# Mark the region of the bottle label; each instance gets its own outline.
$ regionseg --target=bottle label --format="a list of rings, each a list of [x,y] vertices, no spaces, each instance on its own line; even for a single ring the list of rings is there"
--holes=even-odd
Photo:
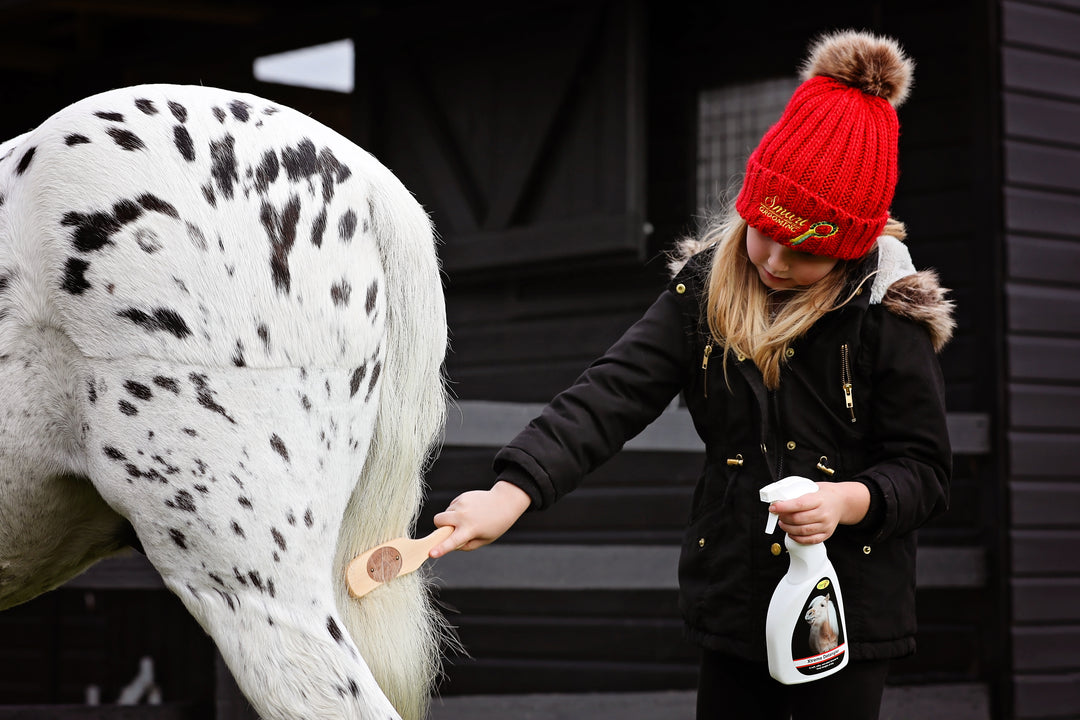
[[[823,673],[839,665],[843,660],[846,650],[845,632],[841,622],[842,612],[837,595],[833,589],[834,582],[829,577],[822,577],[804,602],[803,621],[797,622],[792,634],[792,655],[796,669],[804,675],[813,676]]]

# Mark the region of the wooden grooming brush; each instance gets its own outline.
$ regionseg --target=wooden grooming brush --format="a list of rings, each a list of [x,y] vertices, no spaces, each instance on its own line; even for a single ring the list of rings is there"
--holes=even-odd
[[[444,526],[425,537],[416,539],[401,537],[386,542],[354,558],[346,567],[346,579],[349,592],[352,597],[359,598],[381,585],[399,576],[413,572],[419,568],[427,558],[431,548],[446,539],[454,530],[453,526]]]

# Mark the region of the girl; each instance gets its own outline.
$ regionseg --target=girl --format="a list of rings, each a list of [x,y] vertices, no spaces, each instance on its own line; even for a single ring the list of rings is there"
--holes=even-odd
[[[916,273],[903,243],[904,225],[889,216],[897,175],[898,105],[905,99],[913,66],[893,40],[850,31],[823,37],[812,48],[799,85],[781,116],[749,158],[745,179],[733,208],[699,239],[682,244],[677,274],[643,318],[495,457],[496,484],[489,490],[464,493],[435,518],[436,526],[453,525],[454,533],[431,554],[481,547],[502,535],[527,508],[548,508],[655,418],[680,391],[706,448],[705,466],[694,494],[679,567],[680,603],[690,637],[703,648],[697,718],[877,718],[889,660],[915,651],[915,529],[946,508],[951,464],[941,375],[936,356],[952,333],[951,305],[931,272]],[[845,597],[851,662],[843,671],[820,680],[788,687],[771,679],[766,665],[765,618],[772,592],[788,567],[780,534],[764,534],[767,510],[779,515],[779,528],[799,543],[826,543]],[[821,491],[765,508],[758,489],[790,474],[817,479]]]

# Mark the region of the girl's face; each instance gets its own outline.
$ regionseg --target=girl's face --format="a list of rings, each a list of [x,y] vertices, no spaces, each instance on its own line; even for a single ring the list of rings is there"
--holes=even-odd
[[[749,258],[756,268],[763,283],[772,290],[787,290],[811,285],[826,276],[837,265],[838,259],[800,252],[776,242],[755,228],[747,226],[746,235],[746,247]]]

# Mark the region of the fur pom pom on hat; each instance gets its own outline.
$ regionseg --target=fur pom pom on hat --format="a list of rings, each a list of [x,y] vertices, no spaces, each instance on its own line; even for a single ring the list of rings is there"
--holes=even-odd
[[[870,250],[887,220],[896,185],[899,124],[895,109],[906,99],[912,80],[914,64],[894,40],[859,31],[843,31],[823,36],[813,44],[802,70],[803,83],[796,89],[778,122],[768,131],[750,157],[742,189],[736,201],[736,209],[748,223],[776,241],[803,252],[844,259],[860,258]]]
[[[829,77],[872,96],[882,97],[895,108],[901,106],[908,96],[913,75],[914,64],[905,54],[895,40],[850,30],[824,35],[811,45],[807,59],[801,69],[801,79],[805,81],[817,76]]]

